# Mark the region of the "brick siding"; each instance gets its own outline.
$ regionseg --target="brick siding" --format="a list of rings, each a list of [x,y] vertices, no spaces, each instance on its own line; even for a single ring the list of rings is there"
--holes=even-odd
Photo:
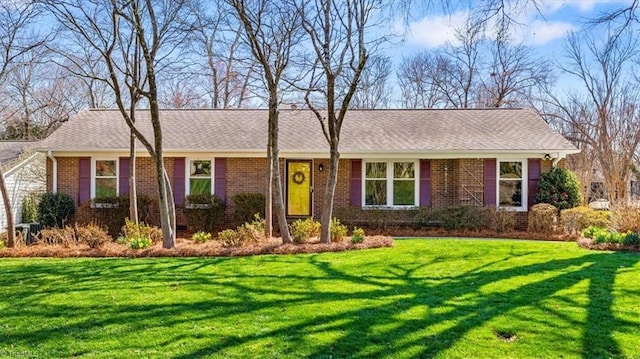
[[[461,205],[482,206],[484,202],[483,193],[483,159],[441,159],[431,161],[432,205],[437,207]],[[248,192],[265,194],[267,168],[267,160],[263,158],[228,158],[226,187],[227,201],[227,214],[233,213],[233,204],[231,199],[235,194]],[[57,161],[58,165],[58,191],[69,194],[78,206],[79,174],[79,159],[74,157],[58,157]],[[325,159],[316,159],[312,161],[313,171],[313,216],[318,219],[322,213],[324,192],[329,171],[329,161]],[[157,188],[153,163],[150,157],[137,158],[137,169],[136,178],[138,194],[157,198]],[[349,195],[351,160],[343,159],[339,161],[338,181],[335,192],[334,208],[349,208]],[[47,189],[52,190],[52,162],[47,158]],[[165,158],[166,169],[173,183],[173,168],[174,158]],[[518,214],[518,228],[526,227],[526,213]],[[543,161],[541,163],[543,173],[552,167],[552,161]],[[183,225],[185,221],[180,208],[177,208],[178,224]],[[285,184],[285,159],[281,163],[281,177]],[[318,171],[321,164],[324,168],[323,172]],[[79,211],[89,206],[80,206]],[[565,163],[561,160],[560,165]]]

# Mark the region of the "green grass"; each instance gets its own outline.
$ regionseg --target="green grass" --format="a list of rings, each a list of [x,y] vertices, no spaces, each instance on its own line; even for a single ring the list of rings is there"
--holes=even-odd
[[[579,249],[574,243],[462,240],[398,240],[394,248],[310,255],[233,258],[95,259],[0,259],[0,357],[14,357],[18,354],[42,357],[163,357],[182,358],[213,357],[290,357],[383,357],[396,358],[439,357],[443,358],[494,357],[632,358],[640,356],[640,254],[596,252]]]

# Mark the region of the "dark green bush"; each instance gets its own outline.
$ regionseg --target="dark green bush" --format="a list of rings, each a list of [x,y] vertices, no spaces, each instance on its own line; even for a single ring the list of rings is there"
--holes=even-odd
[[[187,221],[188,226],[195,230],[198,230],[208,232],[213,232],[221,222],[223,218],[225,210],[225,204],[218,196],[205,194],[200,194],[196,195],[187,195],[183,209],[183,213]]]
[[[547,203],[552,205],[560,210],[572,208],[580,205],[582,201],[582,195],[580,191],[580,183],[576,175],[568,169],[554,167],[550,170],[541,174],[538,184],[538,191],[535,197],[535,203]]]
[[[234,210],[233,214],[234,220],[238,223],[243,223],[252,221],[257,213],[260,218],[265,218],[265,195],[261,193],[239,193],[231,197],[231,199],[234,205]]]
[[[118,235],[121,229],[125,223],[125,219],[129,218],[129,207],[130,201],[128,195],[113,197],[101,197],[98,202],[93,204],[92,212],[94,220],[107,228],[107,232],[114,237]],[[142,223],[150,223],[151,214],[157,205],[156,201],[152,197],[142,195],[137,197],[138,209],[138,220]]]
[[[75,205],[73,200],[69,195],[62,193],[45,193],[40,196],[40,200],[38,206],[39,219],[38,222],[43,226],[47,228],[57,227],[58,228],[63,228],[66,222],[67,224],[71,218],[75,213]]]
[[[38,222],[38,216],[39,197],[36,193],[32,193],[23,199],[21,215],[22,221],[24,223],[31,223]]]
[[[636,232],[632,232],[627,234],[623,240],[623,244],[629,246],[640,246],[640,233]]]

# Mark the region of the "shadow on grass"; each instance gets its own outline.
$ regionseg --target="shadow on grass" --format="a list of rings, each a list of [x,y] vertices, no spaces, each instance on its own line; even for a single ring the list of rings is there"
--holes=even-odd
[[[140,260],[28,261],[5,269],[0,279],[0,287],[11,288],[2,316],[5,323],[25,317],[21,309],[29,308],[29,315],[44,321],[62,316],[70,317],[61,325],[29,329],[26,333],[0,329],[1,342],[29,346],[49,345],[67,336],[79,340],[98,340],[91,335],[103,336],[99,329],[126,324],[127,330],[135,333],[157,326],[159,318],[163,327],[170,328],[188,323],[235,323],[238,316],[258,316],[266,312],[285,312],[296,306],[348,302],[366,303],[293,319],[248,335],[222,335],[213,330],[205,343],[176,356],[180,358],[202,357],[231,350],[239,351],[260,341],[279,338],[292,348],[308,345],[307,357],[375,357],[394,356],[433,357],[450,349],[469,332],[503,315],[518,316],[521,308],[539,306],[559,292],[588,281],[587,304],[566,303],[586,310],[586,321],[578,321],[562,312],[552,313],[555,318],[582,328],[581,356],[587,358],[625,355],[613,335],[617,332],[633,332],[638,324],[617,318],[612,312],[614,283],[620,266],[632,267],[640,260],[640,256],[615,253],[587,253],[576,258],[556,259],[521,265],[495,266],[531,254],[526,252],[479,264],[456,275],[443,275],[429,272],[435,263],[446,261],[447,256],[426,258],[420,264],[409,261],[390,263],[382,270],[372,273],[342,269],[332,261],[329,254],[294,257],[261,257],[257,259],[209,258]],[[73,303],[42,303],[54,295],[102,296],[106,293],[116,293],[122,283],[112,278],[124,278],[129,289],[145,292],[176,290],[177,299],[167,303],[115,304],[117,298],[96,298],[97,304],[84,305]],[[142,353],[180,342],[201,339],[186,332],[165,335],[160,342],[136,343]],[[484,292],[485,288],[501,281],[513,281],[545,273],[543,278],[508,286],[502,291]],[[181,287],[206,288],[211,299],[179,297]],[[308,337],[329,331],[339,334],[327,344],[309,346]],[[287,266],[298,266],[303,261],[310,269],[302,273],[287,271]],[[426,314],[402,319],[402,314],[421,309]],[[87,354],[83,349],[70,349],[65,355]],[[135,277],[143,275],[151,280],[140,280],[137,287]],[[349,292],[343,289],[347,286],[360,289]],[[251,270],[239,269],[242,265],[253,266]],[[549,326],[557,325],[550,321],[541,324]],[[524,316],[519,321],[535,320]]]

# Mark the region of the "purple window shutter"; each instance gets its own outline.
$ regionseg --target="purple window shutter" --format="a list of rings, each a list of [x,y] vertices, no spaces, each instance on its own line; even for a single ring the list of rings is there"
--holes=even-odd
[[[91,159],[88,157],[79,158],[79,181],[78,200],[78,204],[82,204],[90,200],[91,182]]]
[[[214,193],[226,203],[226,176],[227,162],[226,158],[215,158],[215,167],[214,172],[215,170],[214,187]]]
[[[174,201],[176,205],[181,206],[183,203],[185,195],[185,158],[174,158],[174,172],[173,176],[174,194]]]
[[[350,206],[355,207],[362,207],[362,160],[358,159],[352,159],[351,162],[350,189],[349,187],[350,201]]]
[[[529,158],[528,161],[528,207],[533,206],[538,189],[538,182],[540,177],[541,171],[541,163],[540,159],[533,159]]]
[[[130,171],[129,167],[130,161],[129,157],[119,157],[119,195],[129,194],[129,183]]]
[[[496,159],[484,159],[484,205],[487,207],[496,207]]]
[[[431,165],[430,160],[420,160],[420,206],[427,207],[431,207]]]

